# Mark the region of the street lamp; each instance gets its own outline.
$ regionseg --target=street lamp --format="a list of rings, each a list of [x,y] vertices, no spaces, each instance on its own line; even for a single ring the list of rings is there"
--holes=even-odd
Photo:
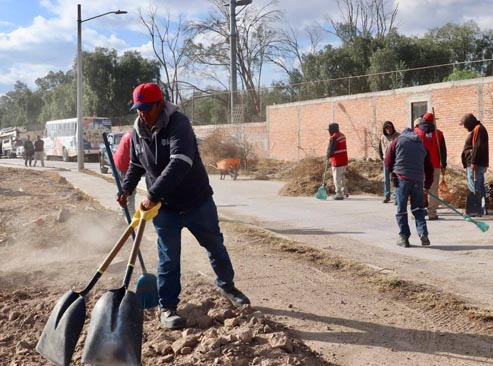
[[[231,111],[231,123],[234,123],[234,109],[236,104],[237,84],[236,56],[236,48],[237,50],[236,41],[237,36],[236,31],[236,6],[245,6],[250,4],[253,0],[230,0],[230,4],[226,4],[230,6],[230,62],[231,84],[231,93],[230,97]]]
[[[81,6],[82,5],[78,4],[77,9],[78,9],[77,26],[77,150],[78,170],[81,171],[84,167],[84,154],[83,131],[82,85],[82,59],[81,36],[81,27],[82,23],[90,20],[104,16],[110,14],[126,14],[128,11],[119,11],[121,10],[107,12],[81,21]]]

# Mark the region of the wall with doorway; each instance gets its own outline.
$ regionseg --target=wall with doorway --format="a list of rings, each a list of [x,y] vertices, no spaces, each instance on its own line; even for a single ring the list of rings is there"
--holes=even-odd
[[[460,81],[448,82],[381,92],[370,93],[270,106],[267,112],[268,146],[268,158],[296,161],[308,156],[324,156],[329,138],[327,128],[329,123],[336,122],[340,125],[340,129],[347,137],[348,151],[350,158],[378,158],[377,148],[384,121],[391,120],[398,130],[411,126],[414,119],[413,111],[425,102],[428,111],[435,110],[438,128],[443,131],[447,144],[449,165],[460,166],[460,156],[467,131],[457,124],[465,113],[472,112],[485,125],[489,132],[493,135],[493,77]]]

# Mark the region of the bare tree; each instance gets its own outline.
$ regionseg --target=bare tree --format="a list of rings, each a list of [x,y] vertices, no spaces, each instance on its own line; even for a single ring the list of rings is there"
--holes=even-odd
[[[337,0],[337,4],[341,18],[340,22],[329,17],[333,30],[326,30],[340,38],[344,42],[352,44],[357,37],[365,37],[372,36],[379,40],[384,38],[396,25],[395,23],[398,9],[398,4],[391,8],[387,0]]]
[[[255,113],[259,114],[261,109],[259,93],[260,81],[265,63],[269,60],[268,56],[274,52],[274,47],[279,41],[275,27],[281,18],[281,12],[272,8],[274,1],[270,1],[260,8],[250,5],[239,9],[237,16],[237,68],[242,86],[253,103]],[[213,68],[221,68],[224,72],[229,73],[229,64],[230,60],[229,53],[229,30],[230,18],[229,9],[225,5],[223,0],[209,0],[212,9],[206,18],[189,23],[187,30],[192,43],[190,49],[190,58],[206,77],[218,81],[215,73],[208,73]]]
[[[183,22],[182,16],[179,16],[175,25],[171,29],[171,17],[169,13],[167,17],[161,18],[158,17],[156,8],[150,8],[145,17],[140,10],[139,15],[142,22],[146,27],[150,35],[153,49],[155,55],[164,70],[170,100],[174,103],[179,103],[182,99],[180,84],[183,83],[180,79],[181,72],[185,65],[187,48],[190,40],[185,36],[184,30],[185,26]]]
[[[298,37],[297,33],[292,26],[288,25],[280,30],[279,35],[279,42],[273,47],[275,52],[271,53],[267,57],[271,63],[279,67],[289,76],[294,72],[298,71],[302,74],[303,72],[302,67],[303,59],[306,55],[315,54],[320,48],[321,41],[322,39],[320,26],[314,26],[306,28],[304,32],[309,42],[308,47],[303,47]]]

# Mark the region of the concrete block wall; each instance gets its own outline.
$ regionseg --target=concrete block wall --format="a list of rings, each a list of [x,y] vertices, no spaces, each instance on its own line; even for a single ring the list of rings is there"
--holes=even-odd
[[[467,131],[457,124],[465,113],[472,112],[485,125],[489,132],[493,135],[493,77],[475,79],[427,85],[382,92],[370,93],[270,106],[267,112],[268,146],[268,157],[281,160],[296,161],[308,156],[324,156],[328,142],[327,125],[332,122],[339,123],[341,131],[347,136],[348,153],[351,158],[378,158],[376,150],[384,121],[391,120],[398,130],[412,126],[412,102],[427,102],[429,112],[434,108],[437,118],[437,125],[443,132],[447,143],[449,164],[460,167],[460,156]]]

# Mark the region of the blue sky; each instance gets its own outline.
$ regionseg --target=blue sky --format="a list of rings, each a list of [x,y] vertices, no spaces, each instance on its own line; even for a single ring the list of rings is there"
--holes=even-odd
[[[129,11],[126,15],[109,15],[83,23],[82,28],[83,49],[89,51],[97,47],[115,48],[120,54],[127,50],[138,50],[145,57],[154,58],[148,36],[138,17],[139,10],[146,11],[150,5],[159,4],[159,9],[176,17],[180,14],[186,19],[203,17],[206,13],[208,5],[206,0],[183,0],[177,1],[155,0],[136,2],[132,0],[119,0],[112,3],[94,0],[0,0],[0,95],[12,90],[16,81],[20,80],[34,90],[36,78],[45,76],[49,71],[66,71],[71,68],[76,55],[77,29],[77,4],[82,3],[82,20],[99,14],[119,9]],[[484,29],[493,28],[493,0],[401,0],[399,3],[398,24],[400,32],[406,34],[419,34],[430,28],[437,27],[449,22],[461,23],[473,19]],[[338,12],[335,0],[279,0],[276,7],[284,11],[287,21],[293,28],[300,30],[306,25],[322,21],[329,16],[336,17]],[[253,0],[253,5],[260,6],[269,0]],[[269,85],[273,75],[266,75],[263,85]],[[391,6],[396,0],[386,0]]]

